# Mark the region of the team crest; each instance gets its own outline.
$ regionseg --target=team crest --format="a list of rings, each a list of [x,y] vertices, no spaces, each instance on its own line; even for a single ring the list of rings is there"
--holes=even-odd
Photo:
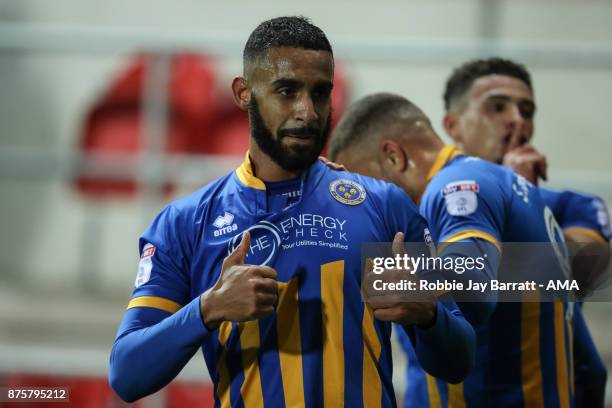
[[[356,182],[344,179],[339,179],[330,183],[329,190],[332,196],[338,201],[347,205],[357,205],[362,203],[366,198],[366,192],[362,185]]]

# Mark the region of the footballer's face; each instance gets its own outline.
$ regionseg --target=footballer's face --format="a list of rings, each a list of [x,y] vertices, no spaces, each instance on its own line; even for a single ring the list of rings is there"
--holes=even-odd
[[[347,148],[337,153],[334,161],[339,164],[342,164],[348,171],[383,180],[385,180],[385,178],[380,165],[374,156],[370,154],[372,152],[365,152],[358,149]]]
[[[396,141],[382,140],[378,149],[363,147],[347,148],[337,153],[335,161],[343,166],[349,171],[393,183],[402,188],[417,203],[427,184],[426,176],[430,168],[429,164],[413,160],[407,157],[405,149]]]
[[[459,147],[466,153],[492,162],[501,163],[505,154],[512,148],[527,143],[531,140],[534,129],[534,116],[536,108],[533,93],[527,84],[518,79],[502,75],[487,75],[476,80],[463,98],[458,109],[447,113],[444,119],[444,126],[447,132]]]
[[[282,168],[287,171],[301,171],[314,163],[326,144],[331,124],[331,93],[333,85],[333,58],[330,52],[309,50],[287,47],[277,47],[270,50],[267,56],[256,62],[248,77],[250,96],[248,107],[251,135],[260,149]]]

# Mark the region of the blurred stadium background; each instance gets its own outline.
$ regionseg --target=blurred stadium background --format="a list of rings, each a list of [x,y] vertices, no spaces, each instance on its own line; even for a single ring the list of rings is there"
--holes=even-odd
[[[402,93],[426,110],[441,133],[443,83],[454,66],[472,57],[500,55],[526,63],[533,76],[538,107],[535,146],[548,155],[550,185],[597,193],[612,205],[612,131],[610,127],[612,84],[612,1],[596,0],[377,0],[288,2],[277,0],[264,2],[195,0],[175,1],[0,0],[0,344],[0,385],[70,385],[73,407],[123,407],[105,383],[109,351],[133,285],[138,261],[137,238],[152,218],[171,198],[184,194],[233,169],[241,160],[247,141],[246,118],[231,107],[229,80],[241,70],[241,51],[248,34],[260,22],[273,16],[304,14],[328,34],[340,68],[336,110],[341,112],[342,104],[375,91]],[[180,407],[213,401],[203,360],[199,354],[171,386],[135,405],[142,407]],[[608,367],[612,367],[611,304],[598,302],[585,307],[591,331]],[[397,383],[402,384],[402,356],[396,362]],[[612,389],[608,385],[608,402],[612,404]]]

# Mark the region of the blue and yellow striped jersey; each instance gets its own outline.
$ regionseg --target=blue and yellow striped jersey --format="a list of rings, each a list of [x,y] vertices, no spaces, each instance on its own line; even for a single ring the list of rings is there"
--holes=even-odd
[[[563,230],[573,230],[592,237],[602,242],[609,242],[612,238],[612,230],[610,224],[610,218],[606,204],[602,199],[596,196],[569,190],[558,191],[540,188],[541,195],[546,203],[552,211],[559,224]]]
[[[552,211],[560,226],[564,232],[575,232],[592,238],[602,243],[608,243],[612,238],[609,213],[605,203],[602,199],[594,195],[568,190],[558,191],[540,188],[543,198]],[[577,302],[574,309],[573,328],[574,332],[573,353],[576,407],[602,406],[605,398],[605,387],[607,375],[607,370],[603,361],[598,352],[585,321],[581,310],[582,302]]]
[[[476,367],[462,384],[450,385],[423,372],[403,334],[399,333],[401,343],[409,356],[405,407],[572,407],[572,354],[571,307],[562,302],[531,302],[519,303],[498,303],[490,319],[484,324],[473,324],[477,337]],[[550,222],[554,222],[537,188],[510,170],[476,158],[465,156],[452,146],[446,146],[440,153],[429,175],[430,181],[420,203],[421,214],[428,220],[434,242],[453,242],[476,238],[487,241],[499,247],[501,242],[552,242],[558,238],[550,235]]]
[[[224,322],[217,331],[203,333],[201,345],[207,366],[215,387],[216,406],[250,407],[395,406],[390,343],[391,324],[374,319],[371,310],[361,301],[361,242],[390,242],[397,231],[404,231],[407,241],[424,242],[426,224],[409,198],[402,190],[390,184],[346,172],[333,171],[317,161],[292,189],[291,183],[274,186],[282,195],[271,200],[266,184],[254,176],[248,157],[237,171],[190,195],[171,204],[161,212],[140,240],[141,261],[135,289],[119,333],[111,363],[111,382],[121,376],[121,357],[129,353],[121,351],[120,339],[144,324],[146,310],[157,309],[169,315],[192,306],[199,296],[217,282],[223,260],[235,246],[243,231],[250,230],[251,247],[246,259],[247,264],[263,264],[273,267],[278,273],[279,300],[274,314],[266,318],[245,322]],[[455,331],[443,332],[454,318],[469,327],[456,307],[439,305],[437,322],[431,330],[406,328],[410,335],[426,343],[432,334],[440,338],[463,335]],[[441,361],[442,370],[451,366]],[[186,314],[180,319],[189,320],[191,315]],[[164,386],[161,380],[154,385]]]

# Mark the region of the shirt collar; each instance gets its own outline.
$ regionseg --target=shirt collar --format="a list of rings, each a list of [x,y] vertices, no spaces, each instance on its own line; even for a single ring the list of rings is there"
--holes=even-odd
[[[248,150],[241,165],[236,170],[236,175],[241,184],[256,190],[266,191],[266,187],[265,183],[254,175],[252,164]],[[304,179],[308,178],[312,179],[312,189],[316,186],[322,177],[327,167],[317,159],[314,164],[302,176],[302,184]],[[303,195],[307,193],[307,191],[303,191]]]
[[[265,183],[260,179],[255,176],[253,172],[252,164],[248,150],[245,157],[245,158],[241,165],[240,165],[236,171],[236,174],[240,182],[246,186],[258,190],[266,190]]]
[[[452,145],[448,144],[443,147],[438,154],[432,166],[429,171],[426,180],[428,184],[432,178],[451,160],[456,157],[464,154],[458,148]]]

